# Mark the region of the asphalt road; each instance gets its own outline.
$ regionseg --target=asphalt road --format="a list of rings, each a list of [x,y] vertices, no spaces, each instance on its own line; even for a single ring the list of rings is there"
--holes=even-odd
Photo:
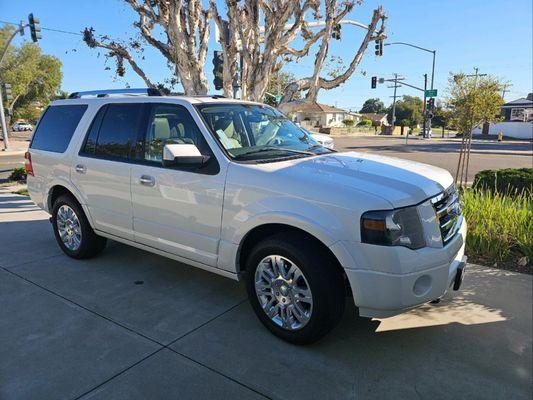
[[[89,260],[74,260],[64,255],[56,245],[47,214],[37,209],[28,198],[13,195],[0,187],[0,399],[243,399],[496,399],[531,400],[532,393],[532,276],[468,264],[462,291],[447,294],[439,304],[428,304],[396,317],[379,320],[357,319],[353,302],[347,297],[347,307],[341,324],[319,343],[309,346],[294,346],[277,339],[260,324],[248,303],[243,286],[237,282],[112,241],[100,256]]]
[[[0,154],[0,183],[6,181],[10,174],[13,168],[20,167],[24,166],[24,156],[19,154],[15,155]]]
[[[404,137],[391,137],[375,136],[371,137],[345,136],[334,136],[336,149],[340,151],[352,151],[369,152],[389,156],[402,158],[434,165],[445,169],[455,176],[461,143],[459,139],[435,139],[427,140],[410,137],[406,146]],[[532,142],[520,141],[494,142],[473,140],[469,165],[468,182],[472,182],[475,175],[479,170],[490,169],[533,167],[533,146]]]

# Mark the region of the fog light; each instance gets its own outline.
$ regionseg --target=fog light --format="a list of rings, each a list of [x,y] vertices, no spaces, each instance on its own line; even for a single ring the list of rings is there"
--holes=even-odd
[[[423,275],[416,280],[413,287],[413,291],[416,296],[421,296],[426,295],[429,291],[431,287],[431,280],[432,282],[431,276],[427,275]]]

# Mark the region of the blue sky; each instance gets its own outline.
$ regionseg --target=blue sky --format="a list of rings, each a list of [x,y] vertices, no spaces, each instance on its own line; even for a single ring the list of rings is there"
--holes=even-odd
[[[348,18],[368,23],[373,8],[381,3],[388,14],[388,41],[404,41],[437,50],[435,86],[443,96],[450,71],[470,72],[478,66],[481,73],[490,73],[512,83],[505,100],[523,97],[533,90],[532,51],[532,0],[501,1],[497,0],[385,0],[380,2],[367,0],[360,6],[356,6]],[[88,26],[95,27],[96,33],[107,34],[114,38],[127,38],[136,32],[132,25],[136,19],[134,13],[121,0],[28,0],[22,1],[0,0],[1,20],[14,21],[25,19],[30,12],[41,19],[41,26],[77,32]],[[431,54],[402,46],[385,46],[383,57],[374,57],[372,44],[358,69],[346,84],[334,90],[320,92],[319,102],[357,110],[368,97],[379,97],[388,105],[393,91],[382,84],[375,90],[370,89],[370,76],[390,77],[394,71],[403,75],[410,84],[422,86],[422,74],[431,72]],[[98,56],[98,50],[87,48],[80,36],[44,31],[40,44],[44,52],[59,57],[63,63],[63,89],[69,91],[123,87],[126,82],[133,87],[143,86],[142,82],[129,68],[124,80],[115,80],[113,71],[104,70],[104,55]],[[352,27],[342,27],[342,41],[332,41],[332,54],[342,57],[348,65],[363,35],[363,30]],[[153,81],[160,81],[169,75],[166,63],[156,50],[147,50],[142,65]],[[306,76],[312,71],[313,59],[308,58],[285,68],[299,77]],[[418,95],[414,89],[399,88],[399,94]],[[211,82],[211,60],[207,61],[208,78]],[[219,47],[212,41],[209,54]],[[28,32],[24,38],[17,38],[17,42],[30,39]]]

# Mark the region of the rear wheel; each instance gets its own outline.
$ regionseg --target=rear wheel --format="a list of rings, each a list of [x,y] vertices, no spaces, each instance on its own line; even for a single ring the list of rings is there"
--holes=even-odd
[[[294,233],[283,233],[271,237],[257,244],[251,253],[246,264],[248,297],[259,320],[275,335],[287,341],[297,344],[307,344],[319,340],[338,324],[343,313],[346,295],[343,278],[330,256],[308,240]]]
[[[100,253],[106,246],[106,238],[96,235],[89,223],[81,207],[75,199],[67,195],[63,195],[56,200],[52,211],[52,223],[55,236],[59,246],[68,256],[79,259],[90,258]]]

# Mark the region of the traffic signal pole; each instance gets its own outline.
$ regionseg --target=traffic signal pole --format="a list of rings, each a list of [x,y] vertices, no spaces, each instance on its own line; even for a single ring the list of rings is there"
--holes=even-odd
[[[9,141],[8,136],[8,132],[5,117],[3,103],[3,97],[2,88],[1,90],[2,85],[0,85],[0,119],[2,130],[3,139],[4,147],[4,151],[9,151],[10,149]]]

